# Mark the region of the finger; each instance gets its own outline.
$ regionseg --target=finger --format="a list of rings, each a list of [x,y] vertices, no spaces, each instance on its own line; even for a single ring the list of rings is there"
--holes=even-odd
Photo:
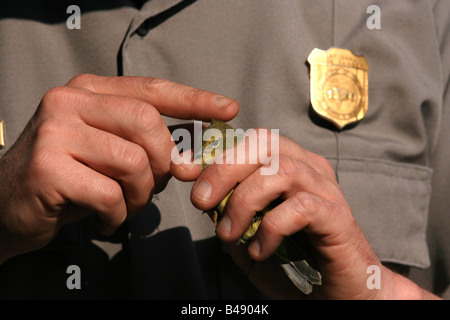
[[[156,78],[123,76],[121,77],[104,77],[86,74],[77,76],[70,81],[67,85],[73,87],[81,87],[102,94],[119,95],[140,100],[155,106],[160,113],[167,116],[183,119],[195,119],[207,121],[214,118],[227,121],[236,116],[239,110],[239,106],[236,100],[219,95],[211,92],[198,89],[166,80]]]
[[[186,151],[179,154],[172,154],[172,159],[170,169],[171,172],[178,180],[187,182],[196,180],[202,172],[200,165],[194,164],[193,153],[191,149]]]
[[[222,219],[217,226],[217,233],[222,239],[231,241],[236,240],[245,232],[256,213],[261,211],[273,201],[279,198],[283,199],[287,199],[297,192],[302,191],[317,195],[331,201],[339,201],[343,199],[339,187],[318,173],[304,161],[294,159],[286,157],[280,157],[279,162],[279,169],[276,174],[268,176],[261,175],[261,168],[253,173],[237,186],[235,190],[229,199]]]
[[[323,202],[324,200],[319,197],[303,192],[299,192],[289,198],[274,208],[264,217],[252,242],[249,246],[248,250],[251,257],[256,260],[264,260],[273,254],[280,245],[284,237],[289,236],[301,230],[310,225],[312,219],[319,219],[318,215],[323,216],[320,211],[324,211],[326,207]]]
[[[210,165],[213,169],[206,169],[207,173],[205,177],[212,175],[216,172],[228,175],[229,172],[233,172],[233,176],[237,179],[232,184],[237,181],[244,178],[263,164],[269,162],[272,157],[276,158],[279,152],[278,139],[279,136],[264,128],[257,129],[249,129],[244,135],[240,142],[232,150],[228,149],[218,155]],[[177,179],[184,181],[196,179],[199,165],[198,163],[191,161],[185,161],[190,159],[185,158],[184,161],[178,161],[172,164],[171,170]],[[203,140],[195,136],[196,132],[194,131],[193,140]],[[244,168],[244,164],[250,164],[249,167]],[[177,168],[180,164],[183,168]],[[219,164],[221,167],[214,167]]]
[[[229,167],[233,171],[238,170],[244,171],[253,169],[251,167],[243,168],[242,164],[249,163],[251,158],[254,163],[270,163],[270,159],[277,160],[279,155],[282,155],[296,159],[301,159],[306,162],[318,172],[337,184],[335,173],[328,160],[321,156],[313,153],[303,148],[298,144],[290,139],[279,135],[272,130],[261,128],[256,129],[248,129],[245,133],[245,138],[234,149],[233,156],[229,157],[225,153],[222,163],[233,164],[237,164],[236,168]],[[191,162],[190,165],[183,163],[183,170],[177,171],[176,164],[172,166],[172,172],[176,178],[185,181],[192,175],[189,170],[197,171],[195,164]],[[278,168],[276,166],[267,169],[266,174],[276,173]],[[245,162],[239,161],[243,158]]]
[[[91,210],[97,212],[101,222],[99,230],[106,235],[112,234],[125,220],[127,213],[125,200],[119,183],[73,159],[69,156],[50,150],[42,152],[41,157],[45,157],[46,162],[39,162],[33,169],[38,179],[35,181],[42,181],[41,185],[35,188],[38,196],[47,207],[54,207],[63,205],[68,203],[72,203]],[[76,217],[70,216],[60,216],[59,218],[63,224],[74,220],[83,218],[83,216]],[[89,211],[83,210],[83,214]],[[52,176],[52,180],[47,178]],[[48,163],[52,164],[50,167]]]
[[[197,131],[194,123],[186,123],[168,127],[173,137],[178,142],[177,148],[172,149],[170,170],[172,175],[180,181],[193,181],[197,179],[201,173],[201,166],[195,163],[194,154],[194,150],[196,147],[196,140]],[[208,126],[204,123],[202,123],[202,130]]]
[[[69,109],[74,114],[83,122],[89,126],[115,135],[132,142],[142,147],[146,152],[154,175],[155,185],[157,186],[156,193],[162,190],[164,186],[170,178],[170,170],[171,152],[175,145],[172,140],[170,132],[160,114],[154,107],[147,103],[138,100],[120,96],[96,94],[85,90],[75,89],[65,90],[66,98],[69,102],[65,107]]]
[[[224,153],[217,156],[213,163],[204,169],[201,175],[194,185],[191,195],[191,201],[197,208],[205,210],[211,208],[222,200],[229,192],[233,188],[265,163],[277,158],[279,152],[278,139],[278,135],[273,135],[265,128],[247,131],[241,141],[233,148],[226,149]],[[185,164],[183,170],[172,170],[177,174],[179,179],[185,179],[191,174],[188,170],[197,171],[198,165],[194,164],[190,165]],[[259,152],[258,148],[266,147],[266,152]],[[209,185],[211,188],[209,191],[204,187]]]
[[[234,149],[231,160],[227,151],[223,157],[222,164],[213,163],[207,167],[197,181],[194,187],[191,199],[194,205],[200,209],[209,209],[222,200],[235,185],[247,178],[251,173],[260,168],[262,176],[275,176],[279,174],[279,158],[282,156],[288,158],[298,159],[314,172],[322,176],[337,185],[334,170],[325,158],[314,154],[302,148],[290,139],[278,135],[264,128],[260,128],[246,133],[246,138],[239,143]],[[194,164],[191,165],[183,164],[183,170],[177,170],[175,165],[171,166],[176,178],[184,181],[196,175],[189,170],[196,172],[199,170]],[[207,185],[211,186],[211,190],[207,190],[203,188],[196,190],[199,185],[205,186]],[[261,152],[261,146],[264,146],[266,152]],[[240,161],[239,159],[245,159],[245,162]],[[240,157],[243,152],[245,157]],[[261,168],[265,162],[267,164]],[[203,194],[198,192],[203,190]]]
[[[83,124],[71,124],[70,136],[60,135],[61,142],[65,147],[73,158],[108,177],[109,177],[119,182],[124,194],[127,207],[128,217],[130,217],[144,207],[151,198],[153,192],[154,182],[149,160],[145,150],[140,146],[109,133]]]
[[[326,255],[326,248],[338,249],[358,238],[360,232],[349,208],[338,203],[326,200],[318,196],[304,192],[298,192],[270,211],[263,219],[253,241],[249,247],[249,253],[252,258],[256,260],[264,260],[274,253],[281,243],[284,237],[292,235],[302,229],[306,231],[311,237],[318,252]]]

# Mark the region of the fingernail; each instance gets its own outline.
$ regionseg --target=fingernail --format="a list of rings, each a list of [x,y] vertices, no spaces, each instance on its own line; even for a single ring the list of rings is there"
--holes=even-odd
[[[231,222],[227,216],[223,216],[220,220],[216,229],[218,232],[225,236],[227,236],[230,234],[231,230]]]
[[[212,191],[212,187],[211,186],[207,181],[203,180],[195,186],[193,190],[193,194],[198,198],[202,200],[209,200],[211,196]]]
[[[219,108],[223,108],[233,103],[234,101],[233,99],[223,96],[219,95],[214,97],[214,101],[215,105]]]
[[[248,249],[255,257],[259,256],[261,248],[261,247],[260,243],[258,239],[254,239],[250,244]]]

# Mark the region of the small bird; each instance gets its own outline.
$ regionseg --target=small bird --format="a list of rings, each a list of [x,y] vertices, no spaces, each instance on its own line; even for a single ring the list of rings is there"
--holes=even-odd
[[[305,231],[299,231],[293,235],[285,238],[275,253],[277,259],[288,276],[298,289],[305,294],[310,294],[313,289],[313,285],[322,285],[322,277],[313,258],[314,254],[314,250],[307,237]],[[202,130],[202,137],[201,149],[195,153],[195,159],[202,158],[202,170],[206,168],[213,160],[217,155],[223,152],[228,148],[234,147],[238,143],[238,139],[235,135],[232,139],[226,139],[227,135],[227,128],[229,133],[234,131],[233,127],[223,121],[212,119],[211,124]],[[243,245],[249,245],[251,242],[264,216],[269,213],[272,209],[281,203],[282,199],[277,199],[271,203],[265,208],[254,216],[249,227],[243,235],[238,239],[238,244]],[[233,188],[222,201],[214,208],[206,211],[216,227],[222,217],[228,200],[234,190]],[[217,134],[217,137],[211,134],[211,139],[203,140],[205,131],[210,129],[215,129],[219,130],[221,134]]]

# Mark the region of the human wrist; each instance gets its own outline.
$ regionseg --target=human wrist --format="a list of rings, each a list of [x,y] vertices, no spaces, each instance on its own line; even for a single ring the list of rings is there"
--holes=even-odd
[[[440,299],[439,297],[424,289],[420,287],[415,283],[409,279],[395,272],[384,266],[383,265],[381,270],[382,278],[382,287],[376,299],[385,300],[429,300]]]

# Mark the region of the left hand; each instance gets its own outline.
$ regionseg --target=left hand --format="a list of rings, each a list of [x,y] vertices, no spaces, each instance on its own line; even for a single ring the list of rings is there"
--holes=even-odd
[[[192,190],[191,201],[198,208],[202,210],[210,209],[216,205],[238,184],[228,201],[224,216],[218,224],[216,231],[219,238],[230,244],[230,251],[235,261],[247,274],[254,284],[268,294],[276,298],[302,297],[300,291],[296,290],[278,266],[268,259],[276,250],[285,236],[291,235],[302,229],[307,233],[317,253],[316,259],[323,277],[323,285],[314,287],[310,298],[331,299],[370,299],[396,297],[403,292],[404,288],[420,289],[405,278],[399,280],[395,274],[381,264],[356,222],[336,178],[333,168],[325,158],[306,150],[288,138],[279,136],[279,154],[273,155],[272,161],[278,161],[278,170],[272,175],[262,175],[261,170],[271,164],[262,165],[259,161],[255,164],[211,164],[202,172],[199,165],[190,164],[172,165],[171,170],[173,176],[183,181],[197,180]],[[232,244],[245,232],[256,212],[261,210],[278,197],[284,201],[264,217],[252,243],[248,246],[248,254],[243,252],[244,248],[239,248]],[[381,289],[369,289],[366,284],[368,277],[367,268],[372,265],[378,266],[381,271]],[[407,286],[396,292],[398,283]]]

